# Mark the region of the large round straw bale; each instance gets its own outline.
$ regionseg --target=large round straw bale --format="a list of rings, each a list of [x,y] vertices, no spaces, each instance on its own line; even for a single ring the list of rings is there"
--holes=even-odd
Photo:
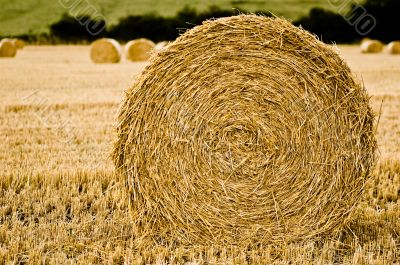
[[[2,39],[0,42],[0,57],[15,57],[17,52],[17,48],[14,43],[11,39]]]
[[[384,47],[383,43],[377,40],[368,40],[361,43],[361,49],[362,53],[378,53],[382,52],[382,51]]]
[[[389,53],[394,54],[400,54],[400,41],[393,41],[388,44],[387,48],[389,52]]]
[[[153,51],[154,51],[155,45],[153,41],[143,38],[139,39],[138,39],[130,41],[126,44],[125,49],[126,58],[129,60],[134,61],[145,61],[149,59]]]
[[[285,242],[312,238],[318,235],[327,235],[343,225],[359,200],[375,159],[376,146],[373,128],[374,118],[369,105],[369,99],[365,89],[353,76],[347,65],[332,48],[317,40],[314,36],[285,20],[249,15],[241,15],[206,22],[188,31],[155,55],[131,88],[127,90],[126,97],[119,114],[118,137],[112,157],[119,172],[125,176],[131,196],[133,219],[137,227],[139,242],[162,242],[166,244],[231,244]]]
[[[91,60],[95,63],[117,63],[120,61],[122,53],[122,49],[120,45],[116,40],[107,38],[101,38],[103,39],[99,39],[92,43],[90,52],[90,56]]]

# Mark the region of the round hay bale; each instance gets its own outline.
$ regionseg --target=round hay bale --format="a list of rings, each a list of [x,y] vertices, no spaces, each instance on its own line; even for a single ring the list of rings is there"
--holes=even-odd
[[[143,38],[139,39],[138,39],[130,41],[126,44],[125,49],[126,58],[131,61],[145,61],[149,59],[151,55],[155,48],[155,43],[150,40]]]
[[[363,86],[355,80],[349,68],[332,48],[317,40],[314,36],[284,20],[251,15],[240,15],[206,22],[188,31],[155,55],[127,93],[118,117],[118,136],[112,155],[117,169],[126,179],[131,196],[133,220],[138,232],[138,244],[158,243],[191,245],[228,244],[234,245],[285,242],[308,239],[321,235],[328,235],[343,225],[359,200],[375,160],[376,143],[373,128],[374,117],[369,106],[369,98]]]
[[[366,40],[368,41],[364,41],[361,45],[361,49],[362,53],[378,53],[382,52],[382,51],[384,47],[383,43],[377,40]]]
[[[23,40],[19,39],[12,39],[12,40],[14,44],[17,48],[18,49],[23,49],[25,46],[25,42]]]
[[[157,43],[155,46],[155,50],[158,51],[159,51],[167,46],[170,42],[168,41],[164,41]]]
[[[388,44],[387,48],[390,54],[400,54],[400,41],[393,41]]]
[[[92,43],[90,52],[90,56],[91,60],[95,63],[117,63],[121,60],[122,50],[122,49],[120,45],[116,40],[107,38],[103,38],[97,40]]]
[[[0,42],[0,57],[15,57],[17,52],[17,48],[14,43],[11,39],[2,39]]]

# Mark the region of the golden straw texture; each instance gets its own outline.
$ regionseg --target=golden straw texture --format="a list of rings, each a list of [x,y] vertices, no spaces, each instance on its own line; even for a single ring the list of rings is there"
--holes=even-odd
[[[118,171],[126,178],[131,197],[132,217],[138,231],[137,244],[143,247],[153,243],[190,245],[229,244],[235,245],[294,241],[329,234],[342,225],[359,199],[374,163],[376,146],[373,128],[373,116],[366,91],[353,77],[348,67],[335,51],[307,32],[282,19],[250,15],[240,15],[206,22],[188,31],[155,55],[131,88],[126,91],[126,97],[120,110],[117,129],[118,135],[113,156]]]

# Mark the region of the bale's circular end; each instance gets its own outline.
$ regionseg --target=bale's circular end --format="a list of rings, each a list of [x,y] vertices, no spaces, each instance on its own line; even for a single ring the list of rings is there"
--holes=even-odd
[[[11,39],[2,39],[0,42],[0,57],[15,57],[17,52],[17,48],[14,43]]]
[[[367,40],[361,43],[361,52],[364,53],[378,53],[382,52],[383,48],[384,48],[384,44],[381,42],[377,40]]]
[[[151,55],[155,48],[155,43],[150,40],[143,38],[139,39],[138,39],[130,41],[126,44],[125,49],[126,58],[131,61],[145,61],[149,59]]]
[[[97,40],[92,43],[90,52],[90,56],[91,60],[95,63],[117,63],[120,61],[122,53],[122,49],[119,43],[115,40],[106,38],[102,38]]]
[[[374,152],[376,147],[373,129],[373,116],[366,91],[354,78],[349,68],[333,49],[319,41],[312,35],[284,20],[250,15],[241,15],[207,22],[188,31],[156,55],[128,91],[119,115],[118,136],[113,155],[116,166],[126,177],[131,194],[133,219],[137,227],[139,241],[144,243],[147,239],[168,244],[227,244],[287,242],[331,233],[343,224],[359,199],[375,158]]]
[[[387,46],[388,52],[391,54],[400,54],[400,41],[394,41],[390,42]]]

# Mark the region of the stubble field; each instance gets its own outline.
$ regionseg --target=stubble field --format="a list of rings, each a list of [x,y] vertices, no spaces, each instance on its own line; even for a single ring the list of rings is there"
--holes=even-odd
[[[362,55],[356,46],[338,46],[339,51],[354,72],[364,83],[371,97],[371,104],[377,116],[376,126],[379,151],[379,159],[373,177],[367,186],[365,195],[343,230],[328,238],[322,238],[313,242],[293,243],[280,246],[249,246],[246,250],[228,246],[208,248],[198,246],[188,249],[135,249],[135,230],[130,221],[127,197],[124,188],[124,180],[115,175],[113,165],[109,157],[114,137],[115,117],[125,90],[146,64],[124,62],[113,65],[96,65],[89,62],[89,46],[29,46],[18,53],[15,59],[0,59],[0,264],[25,262],[33,264],[44,263],[49,264],[82,263],[171,264],[293,264],[396,264],[400,264],[400,57],[386,54]]]

